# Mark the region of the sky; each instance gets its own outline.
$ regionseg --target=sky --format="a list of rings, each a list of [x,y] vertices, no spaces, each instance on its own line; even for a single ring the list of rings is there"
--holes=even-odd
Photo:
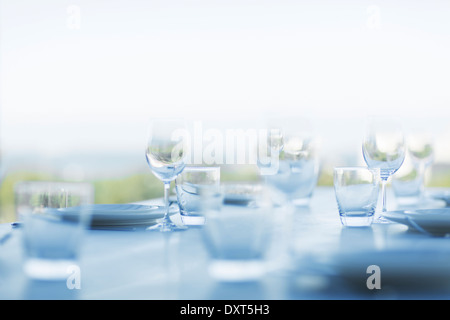
[[[0,0],[0,140],[3,157],[21,156],[28,162],[41,155],[49,158],[75,154],[129,154],[141,158],[146,140],[149,119],[158,116],[176,115],[203,122],[204,127],[253,126],[253,121],[275,114],[292,118],[309,117],[322,139],[325,156],[331,157],[341,151],[361,160],[360,143],[365,116],[374,114],[400,117],[407,128],[423,127],[435,133],[437,160],[450,162],[450,126],[450,1],[411,1],[373,1],[215,0]]]

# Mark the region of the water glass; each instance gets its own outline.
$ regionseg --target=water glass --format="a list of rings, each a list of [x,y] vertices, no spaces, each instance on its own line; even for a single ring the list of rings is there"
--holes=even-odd
[[[201,211],[201,192],[208,192],[216,193],[219,191],[220,181],[220,167],[186,167],[183,171],[176,179],[176,193],[182,221],[185,225],[203,225],[205,220],[205,219]]]
[[[315,136],[308,130],[304,131],[300,130],[301,126],[294,126],[297,122],[290,123],[286,122],[278,124],[281,132],[281,146],[278,151],[277,166],[272,166],[272,171],[264,175],[267,183],[272,187],[281,192],[287,199],[291,203],[298,206],[308,205],[317,183],[319,171],[318,142]]]
[[[364,167],[340,167],[334,169],[334,187],[341,223],[345,226],[354,227],[369,226],[372,224],[378,198],[379,188],[379,169],[371,169]]]
[[[313,159],[287,160],[280,160],[278,170],[276,174],[265,176],[267,183],[283,193],[295,206],[308,206],[317,183],[319,171],[319,167],[317,159]]]
[[[208,199],[204,202],[205,206],[204,210],[206,221],[203,230],[204,242],[210,254],[211,260],[209,271],[211,276],[218,281],[255,281],[265,274],[268,266],[267,255],[271,243],[273,227],[272,207],[271,198],[266,188],[261,185],[239,184],[221,186],[220,193],[207,195]]]
[[[15,201],[17,218],[23,223],[23,229],[22,240],[24,248],[24,273],[31,278],[43,280],[59,280],[66,279],[74,268],[78,266],[79,253],[83,232],[90,224],[91,216],[88,204],[93,204],[94,190],[89,183],[45,182],[29,181],[31,182],[21,182],[15,185]]]

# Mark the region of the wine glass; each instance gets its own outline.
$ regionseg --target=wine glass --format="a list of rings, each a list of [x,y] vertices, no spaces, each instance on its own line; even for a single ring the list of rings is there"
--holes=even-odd
[[[388,180],[401,166],[405,158],[405,137],[401,125],[394,119],[382,117],[370,117],[368,121],[362,147],[364,159],[369,168],[379,168],[382,188],[382,212],[386,212],[386,185]],[[377,221],[380,222],[388,222],[388,220],[381,216]]]
[[[187,141],[188,143],[187,129],[185,121],[177,119],[153,119],[150,124],[150,130],[149,137],[146,149],[146,156],[147,162],[154,175],[164,183],[164,195],[165,215],[161,222],[148,228],[147,230],[158,230],[164,232],[185,229],[186,227],[178,225],[172,222],[169,216],[169,195],[170,183],[184,170],[188,148]]]
[[[434,143],[432,134],[426,131],[417,130],[410,134],[408,138],[408,151],[414,164],[418,166],[420,174],[423,174],[426,168],[432,164],[434,156],[434,149],[433,147]]]
[[[409,155],[413,164],[417,169],[417,173],[420,178],[422,182],[422,188],[420,196],[422,201],[424,199],[424,194],[423,190],[425,186],[425,176],[427,168],[433,163],[434,157],[434,140],[433,136],[430,132],[422,130],[416,130],[408,136],[407,147]]]

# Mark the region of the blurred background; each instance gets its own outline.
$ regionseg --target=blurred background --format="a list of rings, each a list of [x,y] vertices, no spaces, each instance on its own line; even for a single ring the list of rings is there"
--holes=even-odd
[[[150,117],[165,115],[181,116],[201,123],[204,128],[254,128],[259,120],[272,114],[309,119],[320,141],[321,171],[318,185],[332,185],[331,174],[333,166],[362,164],[361,141],[367,115],[395,116],[401,119],[406,130],[424,129],[434,136],[434,161],[429,173],[428,186],[450,187],[450,2],[443,0],[350,1],[235,0],[0,0],[0,143],[1,157],[0,222],[14,221],[13,186],[19,180],[50,180],[90,181],[96,186],[96,203],[121,203],[162,196],[162,184],[152,175],[145,161],[144,151]],[[222,179],[258,179],[255,165],[224,165]]]

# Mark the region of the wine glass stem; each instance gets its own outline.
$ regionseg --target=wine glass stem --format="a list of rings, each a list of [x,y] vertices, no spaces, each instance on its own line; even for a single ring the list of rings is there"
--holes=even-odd
[[[169,196],[170,182],[164,182],[164,203],[165,209],[164,220],[167,221],[169,220]]]
[[[386,212],[387,211],[386,204],[386,189],[387,179],[382,179],[381,183],[382,191],[382,212]]]

